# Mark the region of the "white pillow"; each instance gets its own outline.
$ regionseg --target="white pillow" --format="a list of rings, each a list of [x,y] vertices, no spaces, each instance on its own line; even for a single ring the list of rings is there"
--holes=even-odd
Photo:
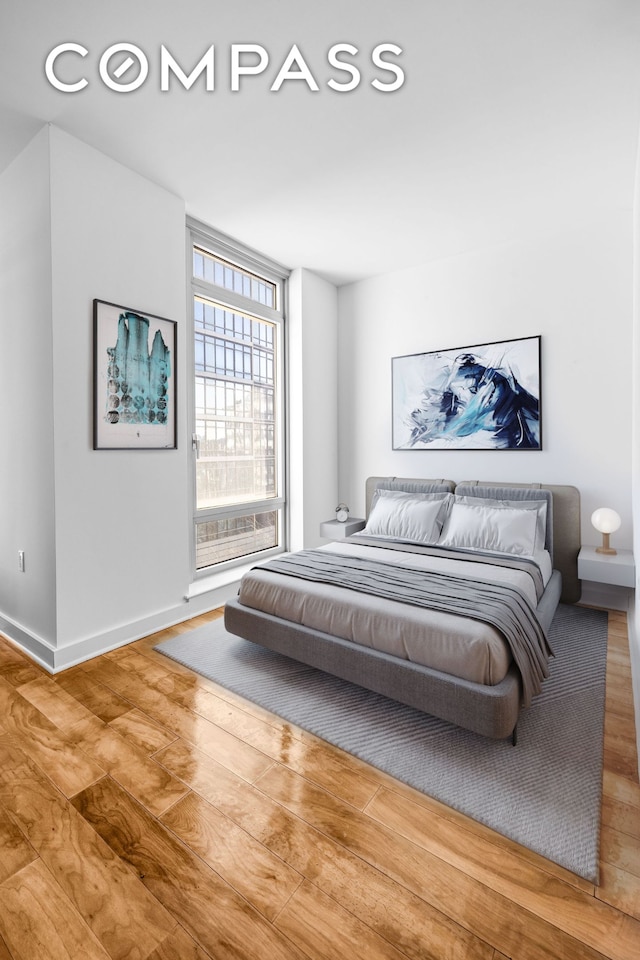
[[[518,509],[493,505],[489,506],[472,503],[461,503],[459,498],[452,505],[442,534],[438,542],[441,546],[466,548],[529,556],[533,556],[535,551],[537,512],[530,509]],[[476,498],[469,498],[470,502]]]
[[[477,505],[493,507],[500,509],[530,510],[535,511],[537,517],[534,550],[536,554],[545,550],[547,519],[547,509],[548,505],[546,500],[510,500],[486,498],[463,495],[455,495],[455,502],[471,505]]]
[[[413,542],[432,544],[437,542],[448,507],[453,498],[450,493],[422,494],[409,493],[381,488],[375,492],[368,521],[363,533],[376,536],[400,539]]]

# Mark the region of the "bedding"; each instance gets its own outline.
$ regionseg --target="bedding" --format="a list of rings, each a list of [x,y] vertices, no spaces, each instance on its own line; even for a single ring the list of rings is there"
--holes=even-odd
[[[564,600],[576,600],[576,561],[580,539],[579,494],[574,487],[527,485],[494,485],[471,481],[456,485],[451,482],[379,477],[367,480],[367,525],[362,532],[311,551],[282,555],[244,575],[237,598],[225,605],[225,621],[228,631],[486,736],[514,738],[520,707],[538,692],[546,674],[550,650],[545,636],[566,581]]]
[[[238,599],[242,604],[377,650],[479,683],[492,684],[504,679],[514,654],[503,633],[509,632],[526,676],[524,691],[526,701],[540,689],[550,651],[534,612],[551,572],[549,554],[541,556],[542,569],[535,561],[490,554],[470,556],[469,552],[395,542],[376,543],[376,538],[363,533],[314,550],[276,559],[243,576]],[[527,627],[519,627],[523,616]]]
[[[436,543],[441,535],[443,524],[447,516],[452,494],[446,493],[418,494],[380,488],[376,491],[366,529],[370,535],[402,539],[422,543]]]
[[[456,496],[446,518],[446,525],[437,542],[442,545],[533,556],[544,548],[544,533],[546,526],[546,502],[535,501],[525,506],[514,501],[489,501],[482,498],[462,497]]]

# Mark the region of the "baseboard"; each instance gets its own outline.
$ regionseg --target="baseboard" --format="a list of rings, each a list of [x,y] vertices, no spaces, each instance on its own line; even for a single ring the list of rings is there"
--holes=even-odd
[[[55,661],[55,649],[50,643],[4,615],[0,614],[0,632],[48,671],[53,672]]]
[[[115,629],[70,643],[54,647],[42,638],[0,613],[0,632],[49,672],[54,674],[159,631],[170,627],[223,605],[237,593],[237,582],[231,583],[189,599],[177,605],[131,623],[125,624]]]

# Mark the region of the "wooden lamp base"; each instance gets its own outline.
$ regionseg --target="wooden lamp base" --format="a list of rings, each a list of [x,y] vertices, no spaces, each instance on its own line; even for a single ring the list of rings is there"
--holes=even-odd
[[[602,545],[596,548],[596,553],[608,555],[616,555],[617,551],[613,548],[610,547],[610,533],[602,533],[603,540]]]

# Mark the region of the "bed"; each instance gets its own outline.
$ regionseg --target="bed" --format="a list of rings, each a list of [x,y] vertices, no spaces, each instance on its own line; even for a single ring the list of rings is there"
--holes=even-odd
[[[227,631],[487,737],[516,739],[519,713],[542,688],[552,653],[546,635],[559,602],[574,603],[581,597],[576,563],[580,540],[580,501],[575,486],[504,484],[370,476],[366,483],[366,526],[362,532],[315,549],[281,556],[255,567],[242,578],[238,596],[224,606]]]

